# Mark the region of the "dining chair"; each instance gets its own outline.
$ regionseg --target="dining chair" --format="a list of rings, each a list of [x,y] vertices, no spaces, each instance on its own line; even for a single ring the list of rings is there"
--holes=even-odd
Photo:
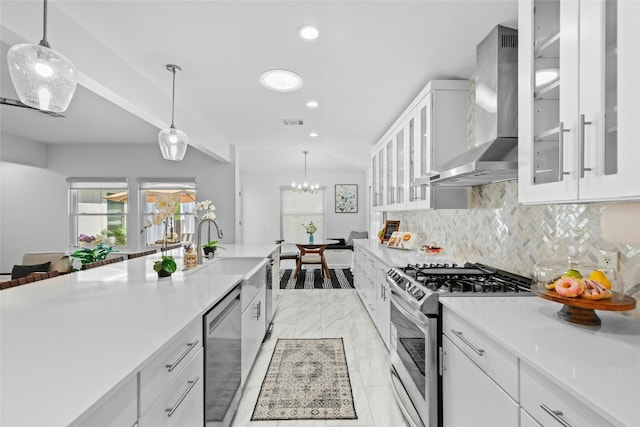
[[[294,277],[297,277],[301,270],[303,265],[320,265],[321,275],[326,278],[330,277],[330,273],[326,261],[324,257],[324,253],[326,246],[306,247],[299,245],[300,254],[296,264],[296,269],[294,273]]]

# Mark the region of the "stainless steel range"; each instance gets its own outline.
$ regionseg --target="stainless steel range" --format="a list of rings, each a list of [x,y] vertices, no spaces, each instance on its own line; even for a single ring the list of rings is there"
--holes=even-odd
[[[386,281],[391,285],[391,376],[394,391],[407,420],[411,425],[433,427],[442,425],[441,384],[441,333],[439,297],[474,296],[497,296],[532,295],[530,291],[531,279],[481,264],[467,263],[463,266],[452,264],[434,264],[410,265],[388,269]]]

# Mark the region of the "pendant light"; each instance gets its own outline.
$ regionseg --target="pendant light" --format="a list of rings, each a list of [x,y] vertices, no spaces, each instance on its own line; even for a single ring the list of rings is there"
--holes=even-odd
[[[291,186],[293,191],[300,192],[305,192],[316,193],[319,188],[318,184],[309,185],[307,181],[307,157],[308,151],[304,150],[303,153],[305,157],[304,174],[304,182],[301,184],[296,184],[294,181]]]
[[[187,135],[182,131],[174,127],[174,115],[175,93],[175,78],[176,70],[182,71],[180,66],[167,63],[166,68],[173,73],[172,113],[171,124],[170,128],[161,130],[158,136],[161,152],[165,160],[179,161],[183,160],[187,147]]]
[[[7,57],[10,76],[18,96],[22,103],[37,109],[58,113],[64,112],[68,107],[73,96],[77,85],[77,74],[73,65],[66,57],[51,49],[47,39],[47,0],[44,0],[43,38],[38,45],[25,43],[12,46],[8,52]]]

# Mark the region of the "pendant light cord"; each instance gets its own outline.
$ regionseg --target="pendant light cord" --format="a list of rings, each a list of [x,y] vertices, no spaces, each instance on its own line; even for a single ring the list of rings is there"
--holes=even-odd
[[[43,21],[43,38],[40,42],[40,45],[44,47],[50,48],[50,46],[47,40],[47,9],[48,11],[47,4],[48,6],[47,0],[44,0],[43,13],[44,18]]]
[[[305,164],[304,168],[305,174],[304,181],[306,184],[307,180],[307,157],[308,151],[304,151],[305,159]]]
[[[175,94],[175,78],[176,70],[174,66],[172,69],[173,77],[173,81],[172,100],[172,117],[171,128],[174,128],[174,114]]]

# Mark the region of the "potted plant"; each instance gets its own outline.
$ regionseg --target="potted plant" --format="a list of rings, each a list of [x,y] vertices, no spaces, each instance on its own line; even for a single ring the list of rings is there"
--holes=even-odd
[[[205,256],[209,256],[210,253],[215,255],[215,253],[218,248],[222,249],[226,249],[225,248],[219,245],[217,240],[213,240],[215,241],[210,241],[202,246],[203,251]]]
[[[171,276],[171,274],[177,270],[177,265],[175,261],[173,256],[165,256],[163,255],[161,259],[155,262],[153,266],[154,271],[156,271],[159,277],[167,277]]]
[[[81,264],[88,264],[97,261],[105,260],[107,258],[108,254],[115,251],[112,247],[107,245],[104,243],[99,243],[95,248],[83,247],[73,252],[70,256],[76,258],[80,260]]]

